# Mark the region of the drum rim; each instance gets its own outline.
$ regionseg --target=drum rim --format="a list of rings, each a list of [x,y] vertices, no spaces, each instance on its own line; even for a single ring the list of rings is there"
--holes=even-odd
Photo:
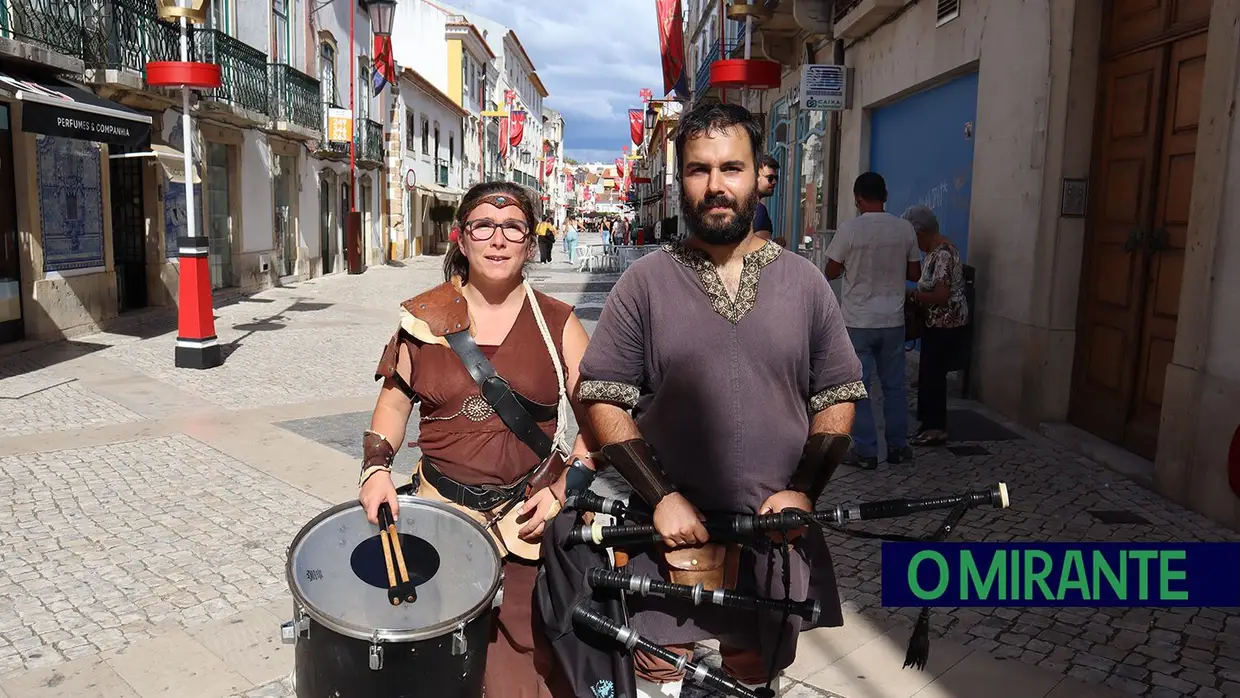
[[[362,627],[332,618],[317,609],[302,593],[294,581],[297,577],[293,568],[293,553],[308,533],[325,520],[343,511],[361,507],[360,503],[355,501],[338,504],[318,514],[304,525],[289,545],[286,556],[286,578],[295,606],[319,624],[334,632],[355,639],[394,642],[414,642],[442,636],[456,628],[468,625],[493,607],[495,598],[503,584],[503,559],[492,537],[480,523],[454,507],[445,503],[409,495],[398,495],[398,501],[402,507],[407,504],[427,507],[447,513],[470,525],[486,540],[492,544],[489,548],[494,557],[497,574],[488,591],[476,605],[457,618],[414,630],[388,630]]]

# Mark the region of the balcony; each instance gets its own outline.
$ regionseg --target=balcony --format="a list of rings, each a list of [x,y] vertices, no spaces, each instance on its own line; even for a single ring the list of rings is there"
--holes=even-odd
[[[836,3],[834,18],[835,34],[837,38],[854,39],[864,37],[877,28],[889,17],[905,5],[907,0],[844,0]]]
[[[341,106],[329,101],[320,101],[320,111],[321,115],[320,122],[320,138],[313,150],[314,156],[322,159],[339,160],[347,161],[349,156],[349,143],[345,141],[329,141],[330,131],[328,122],[330,110],[343,108]]]
[[[449,174],[449,165],[447,161],[441,158],[435,158],[435,183],[441,186],[448,186]]]
[[[270,95],[270,130],[307,140],[320,139],[325,117],[324,105],[321,101],[319,81],[285,64],[267,64]]]
[[[362,128],[355,130],[355,151],[354,158],[360,165],[377,167],[382,165],[384,149],[382,124],[368,118],[357,120]]]
[[[248,125],[266,125],[270,120],[270,104],[267,56],[262,52],[218,30],[198,28],[193,32],[192,42],[195,59],[216,64],[221,67],[222,85],[218,89],[202,91],[201,109],[209,109],[226,120]]]
[[[692,89],[694,103],[699,102],[710,91],[710,67],[715,61],[720,59],[720,51],[718,45],[714,45],[703,58],[697,69]]]
[[[85,0],[8,0],[0,5],[0,53],[24,61],[43,64],[69,72],[81,72],[83,68],[89,14]]]
[[[180,91],[167,88],[147,88],[145,81],[145,65],[152,61],[175,61],[180,59],[180,32],[177,26],[159,20],[154,0],[110,0],[97,6],[97,14],[86,36],[85,55],[85,81],[96,85],[108,87],[121,92],[120,101],[142,107],[157,108],[180,100]],[[129,98],[139,93],[147,93],[136,99]]]

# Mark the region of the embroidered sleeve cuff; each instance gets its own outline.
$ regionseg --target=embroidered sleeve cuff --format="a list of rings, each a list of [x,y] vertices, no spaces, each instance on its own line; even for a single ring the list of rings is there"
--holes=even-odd
[[[811,396],[809,402],[809,409],[810,413],[816,413],[834,405],[847,402],[856,402],[869,397],[864,384],[861,380],[825,389]]]
[[[635,406],[640,396],[640,389],[636,386],[614,381],[582,381],[578,388],[578,399],[582,402],[606,402],[616,404],[629,409]]]

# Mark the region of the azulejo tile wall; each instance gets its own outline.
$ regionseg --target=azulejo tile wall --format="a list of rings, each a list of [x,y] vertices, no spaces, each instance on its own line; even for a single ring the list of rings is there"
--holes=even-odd
[[[179,250],[177,238],[188,235],[186,199],[186,190],[184,182],[174,182],[164,176],[164,211],[166,258],[178,258]],[[202,184],[193,184],[195,211],[195,230],[198,236],[206,236],[204,225]]]
[[[105,263],[103,201],[101,174],[101,144],[87,141],[39,135],[36,140],[41,226],[44,256],[44,272],[53,272],[103,267]]]

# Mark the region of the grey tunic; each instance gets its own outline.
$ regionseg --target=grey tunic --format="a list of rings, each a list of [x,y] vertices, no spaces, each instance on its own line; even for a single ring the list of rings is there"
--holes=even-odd
[[[580,367],[579,398],[584,402],[608,402],[631,408],[642,435],[650,443],[672,483],[704,513],[754,514],[771,494],[785,489],[799,462],[814,413],[833,405],[865,398],[861,367],[846,331],[838,303],[823,273],[808,261],[770,242],[745,257],[736,300],[729,298],[718,272],[703,252],[672,244],[637,261],[623,274],[610,295]],[[630,600],[634,630],[663,645],[694,642],[714,637],[729,646],[773,652],[781,616],[636,597]],[[818,626],[840,626],[842,619],[831,559],[821,532],[814,531],[791,547],[789,570],[790,599],[814,598],[823,604]],[[781,550],[747,547],[740,569],[738,592],[785,599]],[[778,667],[786,667],[795,655],[796,633],[813,626],[794,617],[782,629]],[[630,550],[629,571],[663,578],[651,551]]]

